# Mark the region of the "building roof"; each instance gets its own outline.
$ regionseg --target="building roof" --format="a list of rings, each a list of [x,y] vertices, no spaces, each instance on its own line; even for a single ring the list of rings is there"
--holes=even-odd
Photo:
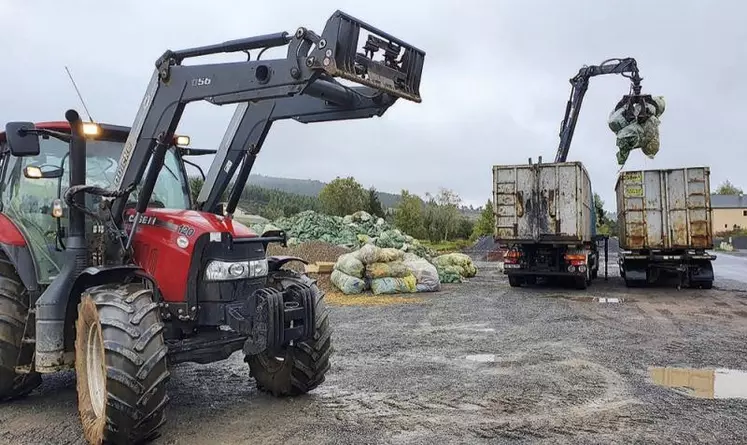
[[[747,196],[743,195],[733,195],[711,194],[711,208],[743,208],[747,209]]]

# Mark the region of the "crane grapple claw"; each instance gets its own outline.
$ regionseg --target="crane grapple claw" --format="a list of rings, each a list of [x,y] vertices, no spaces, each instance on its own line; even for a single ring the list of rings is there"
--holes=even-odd
[[[324,57],[313,60],[313,68],[321,68],[332,76],[341,78],[388,93],[393,96],[420,103],[422,99],[419,91],[424,60],[425,52],[364,22],[338,10],[329,19],[324,29],[321,41],[325,43],[317,48],[324,50]]]
[[[652,116],[659,114],[657,111],[659,106],[650,94],[631,94],[627,95],[624,95],[614,108],[614,112],[624,107],[625,109],[623,115],[629,122],[634,120],[641,124],[642,124]],[[648,105],[653,107],[654,112],[652,112]]]

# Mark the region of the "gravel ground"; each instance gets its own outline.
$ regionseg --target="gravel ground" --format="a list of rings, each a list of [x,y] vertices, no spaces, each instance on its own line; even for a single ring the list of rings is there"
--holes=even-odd
[[[747,439],[747,399],[696,399],[651,383],[647,368],[653,366],[747,368],[747,291],[741,283],[719,281],[713,290],[626,289],[612,267],[609,281],[598,280],[586,291],[541,287],[512,289],[492,265],[485,263],[477,277],[462,285],[447,285],[442,292],[408,297],[351,300],[339,295],[332,298],[336,354],[326,382],[310,395],[293,399],[276,399],[257,392],[238,353],[226,361],[209,365],[186,364],[176,367],[170,384],[171,404],[168,420],[155,444],[228,444],[261,443],[367,444],[494,443],[512,442],[551,443],[745,443]],[[45,377],[45,384],[27,399],[0,406],[0,442],[11,444],[82,444],[77,417],[74,376],[68,373]],[[618,297],[621,303],[598,303],[593,297]]]

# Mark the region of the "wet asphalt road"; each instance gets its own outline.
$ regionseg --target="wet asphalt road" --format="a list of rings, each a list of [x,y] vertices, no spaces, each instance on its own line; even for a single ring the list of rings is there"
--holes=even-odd
[[[277,399],[257,393],[238,353],[226,361],[209,365],[180,365],[169,384],[171,399],[168,420],[155,444],[360,444],[605,443],[747,443],[747,399],[700,400],[651,383],[649,366],[718,367],[747,370],[747,290],[732,281],[717,281],[713,290],[626,289],[612,266],[609,281],[598,280],[586,291],[543,287],[512,289],[497,271],[483,264],[480,275],[467,284],[445,286],[443,292],[385,299],[332,298],[336,351],[327,381],[312,394],[294,399]],[[46,377],[43,387],[24,400],[0,406],[0,444],[83,444],[76,415],[74,375],[68,373]],[[617,297],[621,303],[597,303],[593,297]]]
[[[713,262],[715,276],[716,280],[725,280],[734,281],[747,284],[747,257],[742,253],[737,253],[735,254],[723,252],[713,252],[718,258]]]

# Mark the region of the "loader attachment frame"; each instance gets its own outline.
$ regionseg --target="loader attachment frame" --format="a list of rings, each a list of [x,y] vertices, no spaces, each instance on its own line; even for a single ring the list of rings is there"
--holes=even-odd
[[[297,103],[301,108],[294,113],[305,114],[307,121],[348,119],[380,114],[400,97],[418,103],[421,99],[419,89],[425,52],[340,11],[336,11],[327,22],[321,36],[305,28],[299,28],[292,37],[285,32],[225,42],[221,44],[164,53],[159,59],[125,145],[114,181],[114,188],[119,191],[133,190],[139,185],[136,216],[127,240],[126,251],[130,246],[138,225],[139,217],[145,210],[164,160],[165,153],[187,103],[204,100],[216,105],[243,103],[240,108],[250,109],[269,101],[264,110],[265,120],[292,116]],[[264,49],[288,45],[286,58],[197,65],[182,65],[184,59],[220,53]],[[121,228],[128,192],[111,203],[113,222]],[[222,146],[240,137],[232,128],[240,127],[235,115]],[[265,123],[263,130],[249,132],[259,146],[270,127]],[[377,35],[369,35],[361,53],[357,50],[361,29]],[[353,88],[336,81],[337,77],[356,82],[362,86]],[[373,60],[374,54],[383,48],[384,61]],[[282,101],[295,98],[295,103]],[[319,105],[309,105],[315,100]],[[144,172],[150,160],[150,168]]]

